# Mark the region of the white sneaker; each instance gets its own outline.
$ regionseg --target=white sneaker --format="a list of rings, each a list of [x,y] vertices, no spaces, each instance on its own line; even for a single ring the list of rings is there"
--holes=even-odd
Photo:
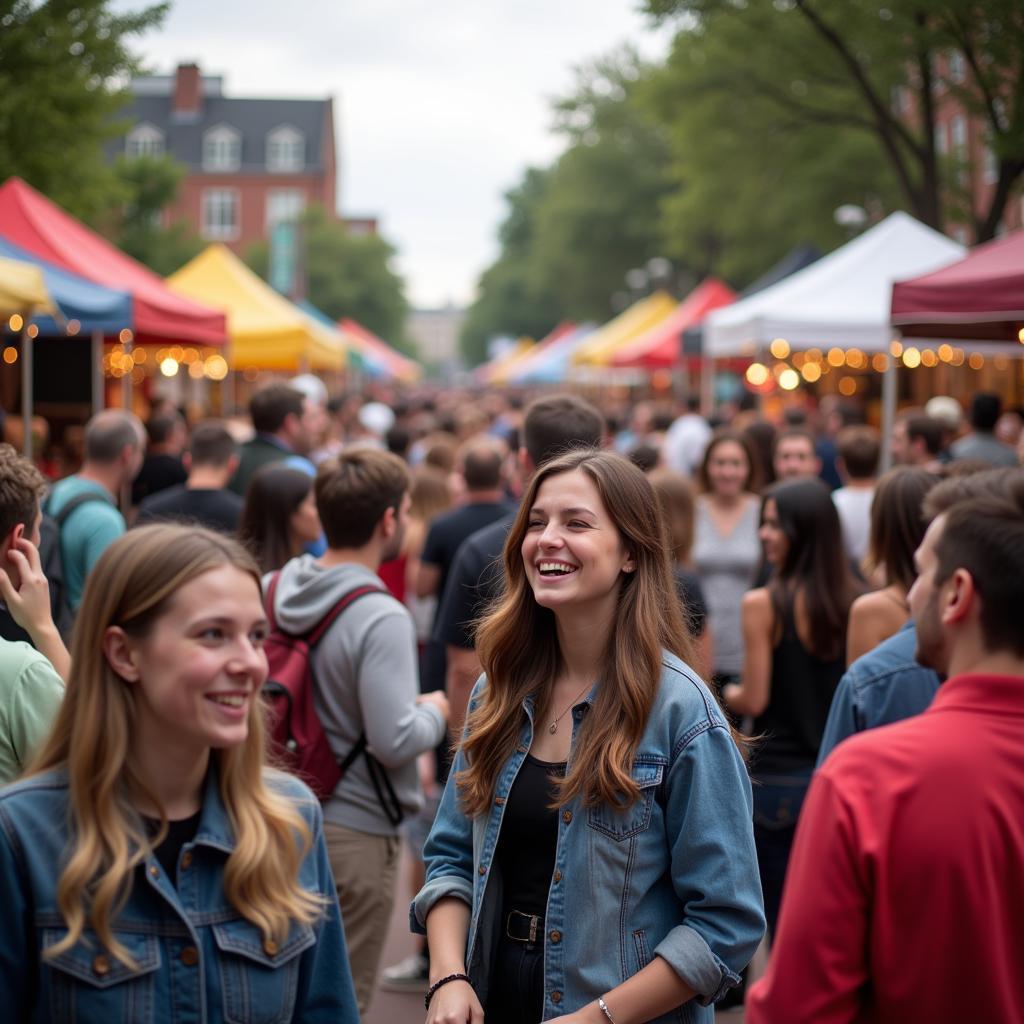
[[[428,985],[429,977],[429,959],[424,953],[413,953],[398,963],[383,970],[379,986],[381,990],[396,992],[414,992],[419,993],[425,991]]]

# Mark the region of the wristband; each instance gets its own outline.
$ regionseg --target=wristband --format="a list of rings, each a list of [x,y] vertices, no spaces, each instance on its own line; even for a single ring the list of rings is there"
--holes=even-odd
[[[429,1009],[431,999],[438,989],[447,984],[454,981],[464,981],[471,985],[470,977],[464,973],[454,973],[439,980],[430,986],[425,996],[425,1009]]]
[[[616,1024],[615,1020],[609,1008],[602,997],[598,997],[598,1005],[607,1019],[612,1024]]]

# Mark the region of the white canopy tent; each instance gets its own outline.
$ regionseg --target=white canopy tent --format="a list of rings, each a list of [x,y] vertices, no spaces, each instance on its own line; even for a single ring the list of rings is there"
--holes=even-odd
[[[710,314],[704,324],[704,354],[713,358],[757,354],[777,338],[785,339],[793,351],[811,348],[856,348],[866,352],[887,351],[894,334],[890,321],[892,283],[928,272],[963,258],[965,248],[902,212],[896,212],[834,252],[768,288]]]

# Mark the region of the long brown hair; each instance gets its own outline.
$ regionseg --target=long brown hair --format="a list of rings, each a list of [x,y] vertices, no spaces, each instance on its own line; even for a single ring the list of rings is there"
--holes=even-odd
[[[259,590],[260,576],[253,558],[236,541],[201,528],[155,524],[130,531],[106,549],[89,576],[74,633],[70,680],[51,735],[30,770],[62,769],[67,773],[70,826],[69,854],[57,884],[57,905],[68,927],[67,935],[45,954],[54,956],[75,945],[88,923],[112,956],[133,967],[131,956],[110,927],[129,895],[135,868],[166,835],[166,820],[152,841],[146,834],[131,795],[141,793],[158,806],[159,802],[135,771],[130,751],[137,688],[127,684],[113,671],[104,654],[103,641],[109,626],[118,625],[132,636],[146,636],[180,588],[204,573],[228,565],[247,573]],[[228,901],[268,939],[283,942],[292,920],[309,923],[321,914],[320,897],[300,887],[297,872],[312,838],[300,812],[266,783],[262,704],[254,700],[249,715],[247,740],[237,747],[210,751],[218,769],[219,788],[235,837],[235,848],[227,860],[223,882]]]
[[[663,648],[688,662],[692,645],[670,571],[667,537],[658,501],[648,480],[636,466],[620,455],[589,448],[568,453],[543,465],[530,483],[504,547],[505,586],[503,594],[478,626],[477,647],[488,683],[475,710],[469,716],[463,747],[469,766],[456,777],[465,812],[473,817],[489,807],[500,770],[517,745],[522,723],[521,704],[529,694],[539,699],[563,667],[553,612],[537,604],[526,575],[521,549],[540,485],[555,475],[581,471],[592,481],[635,564],[635,571],[621,574],[615,618],[604,651],[597,697],[581,729],[568,773],[560,784],[559,803],[581,796],[586,804],[630,804],[640,795],[630,771],[658,690]]]

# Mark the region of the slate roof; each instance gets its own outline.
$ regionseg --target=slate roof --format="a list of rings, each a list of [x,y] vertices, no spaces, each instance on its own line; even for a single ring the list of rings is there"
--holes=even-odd
[[[221,96],[204,96],[200,119],[193,121],[180,121],[171,116],[172,95],[132,97],[119,116],[132,125],[142,121],[150,123],[164,133],[166,153],[196,172],[202,172],[202,139],[206,131],[223,123],[240,132],[242,140],[241,165],[235,173],[266,173],[266,137],[273,129],[286,125],[297,128],[305,137],[305,174],[323,170],[323,138],[328,100],[260,99],[229,98]],[[125,138],[123,134],[107,145],[110,158],[124,152]]]

